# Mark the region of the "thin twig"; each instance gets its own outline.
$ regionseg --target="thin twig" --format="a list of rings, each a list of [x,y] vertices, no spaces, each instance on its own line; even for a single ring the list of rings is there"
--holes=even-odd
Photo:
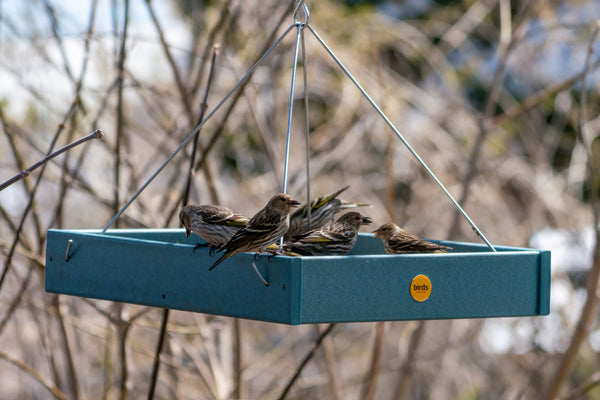
[[[205,91],[202,103],[200,107],[200,112],[197,120],[197,124],[200,124],[204,118],[205,113],[208,107],[207,100],[208,102],[208,96],[214,79],[215,69],[215,64],[218,53],[218,46],[214,46],[210,64],[209,74]],[[198,148],[200,135],[200,130],[194,138],[187,178],[184,190],[182,206],[188,205],[189,197],[194,170],[193,169],[196,160],[196,156]],[[216,192],[213,196],[213,200],[217,199]],[[216,201],[214,202],[218,204],[220,202]],[[208,185],[211,186],[215,185]]]
[[[596,372],[582,385],[561,399],[562,400],[576,400],[585,398],[586,393],[600,386],[600,372]]]
[[[517,105],[509,109],[503,113],[496,116],[491,120],[491,125],[496,126],[501,126],[525,113],[548,98],[560,92],[569,88],[582,79],[585,72],[582,71],[575,74],[564,80],[544,88],[528,97]],[[596,60],[590,67],[590,72],[594,70],[600,66],[600,60]]]
[[[40,173],[37,178],[34,188],[31,192],[28,203],[24,211],[17,230],[10,250],[4,262],[4,268],[0,277],[0,289],[2,286],[6,276],[12,264],[12,258],[14,253],[26,220],[28,214],[33,206],[35,195],[40,184],[46,167],[46,161],[42,160],[44,162],[38,162],[39,165],[29,168],[31,169],[40,165],[43,165]],[[54,147],[58,138],[64,127],[64,123],[75,109],[77,102],[73,101],[70,108],[64,118],[62,123],[59,126],[52,140],[48,153],[50,153]],[[77,144],[72,144],[58,151],[63,152],[76,145]],[[98,135],[98,131],[101,135],[102,131],[97,130],[94,134]],[[4,121],[4,117],[0,116],[0,120]],[[0,107],[0,115],[2,111]]]
[[[162,319],[158,338],[158,342],[156,348],[154,357],[152,373],[150,381],[150,385],[147,398],[150,400],[154,399],[155,390],[160,364],[160,357],[162,352],[164,341],[166,334],[166,330],[169,317],[169,309],[165,308],[163,311]]]
[[[58,21],[54,9],[48,0],[45,0],[46,11],[47,11],[54,39],[56,40],[64,65],[65,71],[70,80],[74,83],[76,80],[71,70],[69,62],[69,58],[67,54],[62,38],[59,32]]]
[[[23,171],[16,175],[12,178],[0,184],[0,191],[24,178],[28,177],[33,171],[46,163],[53,158],[71,149],[92,139],[98,139],[103,137],[103,133],[99,128],[85,137],[74,142],[52,153]]]
[[[478,133],[467,164],[467,168],[464,176],[461,180],[462,185],[459,203],[464,207],[469,198],[471,185],[479,166],[479,159],[482,153],[484,143],[492,130],[491,122],[501,91],[509,56],[520,41],[524,34],[524,28],[526,20],[524,17],[533,3],[529,0],[523,4],[519,14],[519,22],[510,36],[509,42],[499,47],[498,53],[498,62],[488,94],[482,115],[478,118]],[[460,214],[455,211],[449,229],[447,236],[450,239],[455,239],[459,231],[459,222]]]
[[[322,345],[324,359],[329,380],[329,385],[331,393],[331,400],[338,400],[344,398],[340,387],[338,375],[336,367],[336,363],[335,350],[333,344],[332,338],[328,336],[324,338]],[[324,326],[322,325],[316,325],[317,332],[320,334]]]
[[[20,303],[30,281],[34,268],[30,266],[26,276],[23,280],[19,289],[14,299],[10,303],[6,310],[5,314],[0,322],[0,335],[2,335],[3,331],[11,317]]]
[[[424,335],[424,331],[427,323],[426,321],[419,321],[417,326],[410,338],[408,345],[408,351],[407,356],[400,370],[400,376],[395,390],[394,399],[399,400],[404,398],[404,395],[408,388],[413,373],[417,353]]]
[[[118,351],[120,363],[120,376],[121,376],[119,389],[120,395],[120,400],[125,400],[128,396],[127,382],[129,374],[127,362],[127,338],[129,330],[132,324],[126,321],[120,321],[122,322],[116,325],[117,329],[118,343]],[[120,311],[119,309],[119,319],[120,317]]]
[[[205,93],[204,101],[201,105],[200,117],[195,121],[191,103],[190,96],[175,62],[168,45],[162,29],[150,0],[146,0],[147,7],[159,37],[167,61],[171,68],[181,100],[183,106],[187,116],[190,127],[201,123],[206,110],[208,107],[206,103],[211,80],[214,73],[214,64],[216,49],[214,49],[209,79]],[[219,203],[218,194],[214,185],[214,180],[208,164],[205,164],[203,170],[208,187],[212,197],[212,201],[217,204]],[[199,147],[204,147],[200,141],[200,135],[199,133],[194,136],[194,148]]]
[[[386,322],[377,322],[375,325],[375,336],[372,348],[372,353],[370,366],[367,372],[367,378],[362,397],[365,400],[370,400],[374,398],[377,385],[377,380],[381,366],[381,359],[386,326]]]
[[[228,119],[237,104],[243,93],[245,88],[249,81],[249,74],[254,72],[255,68],[270,51],[273,47],[272,43],[281,25],[286,17],[288,17],[295,3],[296,2],[290,2],[289,6],[283,13],[267,40],[265,45],[250,71],[239,80],[237,85],[226,96],[211,112],[205,121],[219,108],[225,99],[229,97],[235,89],[237,90],[229,106],[225,111],[220,123],[215,129],[213,134],[210,138],[194,168],[194,171],[199,171],[204,165],[207,160],[207,156],[223,133]],[[178,210],[183,198],[183,193],[174,203],[168,216],[167,215],[166,226],[170,222]],[[293,24],[278,38],[275,44],[278,44],[289,32],[293,28]],[[200,129],[200,125],[195,129]]]
[[[193,80],[190,93],[196,93],[199,89],[206,65],[206,61],[215,46],[217,36],[219,32],[230,28],[229,18],[231,14],[229,10],[230,8],[230,0],[227,0],[223,2],[219,16],[219,18],[207,36],[207,42],[199,64],[198,72]]]
[[[121,155],[121,148],[123,139],[125,139],[124,128],[124,110],[123,89],[125,71],[124,67],[127,54],[126,49],[127,36],[129,19],[129,0],[125,0],[124,7],[123,26],[121,34],[121,39],[117,65],[117,87],[116,126],[114,170],[113,206],[114,213],[118,213],[120,201],[119,195],[120,183]],[[118,221],[115,220],[117,228],[119,225]]]
[[[298,366],[296,370],[281,393],[278,398],[280,400],[284,399],[300,375],[305,366],[306,366],[317,350],[320,346],[325,337],[330,333],[335,326],[335,323],[331,323],[320,335],[302,361]]]
[[[67,399],[66,395],[63,393],[56,387],[47,382],[39,373],[28,365],[24,363],[12,356],[0,350],[0,358],[5,360],[11,363],[26,373],[37,381],[45,387],[55,398],[63,400]]]
[[[166,333],[166,327],[169,317],[169,309],[164,308],[163,313],[157,347],[156,347],[149,391],[148,396],[149,400],[153,398],[160,365],[160,355],[161,355]],[[193,167],[195,163],[196,151],[200,134],[200,128],[194,138],[192,151],[183,197],[183,206],[187,205],[193,176]],[[213,80],[215,63],[218,52],[216,47],[215,47],[211,61],[208,80],[200,113],[198,119],[198,125],[204,120],[204,115],[208,107],[207,102],[208,97]]]
[[[76,365],[74,361],[73,354],[67,330],[67,326],[65,322],[64,317],[60,309],[60,296],[55,294],[52,305],[56,313],[56,315],[59,325],[60,332],[62,339],[62,349],[67,362],[67,368],[70,386],[71,395],[73,399],[79,399],[79,378],[78,378]]]
[[[234,388],[231,397],[241,399],[246,398],[246,391],[242,374],[244,362],[244,337],[242,326],[242,320],[238,318],[233,318],[233,333],[232,331],[233,339],[233,382]]]
[[[92,0],[90,7],[90,12],[88,22],[88,28],[86,36],[84,40],[84,53],[82,59],[82,65],[79,77],[76,83],[75,96],[79,101],[79,108],[85,116],[86,112],[81,98],[83,83],[85,78],[90,57],[91,40],[93,35],[97,4],[96,0]],[[68,171],[70,163],[69,153],[63,159],[61,174],[60,193],[57,198],[64,199],[67,197],[67,193],[72,187],[68,178]],[[60,229],[63,223],[63,213],[65,205],[65,201],[59,201],[57,205],[51,221],[48,225],[50,227],[55,226],[55,222]],[[77,129],[77,113],[72,113],[70,128],[68,135],[70,141],[73,133]],[[90,147],[85,147],[80,153],[74,171],[80,171],[86,154],[86,150]]]

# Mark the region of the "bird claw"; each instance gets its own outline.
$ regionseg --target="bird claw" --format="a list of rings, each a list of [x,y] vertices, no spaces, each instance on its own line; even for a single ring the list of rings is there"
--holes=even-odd
[[[268,258],[268,262],[272,262],[272,258],[276,256],[277,255],[284,255],[278,251],[272,250],[267,250],[263,252],[269,254]],[[254,254],[254,261],[256,261],[257,260],[259,255],[264,254],[260,252],[258,252]]]
[[[268,251],[270,254],[267,259],[268,262],[272,262],[272,260],[275,256],[283,254],[278,251]]]
[[[211,247],[209,243],[197,243],[193,249],[193,252],[197,252],[195,251],[199,249],[199,248],[206,247]]]
[[[208,243],[197,243],[193,249],[194,254],[199,248],[208,247],[209,247],[209,256],[213,257],[215,253],[219,248],[218,246],[214,246]]]

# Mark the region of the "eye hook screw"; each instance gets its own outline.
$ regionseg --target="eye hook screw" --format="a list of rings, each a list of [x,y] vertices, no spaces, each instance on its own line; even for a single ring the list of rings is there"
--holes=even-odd
[[[72,239],[69,239],[65,255],[65,261],[68,262],[69,260],[69,255],[70,251],[73,241]]]

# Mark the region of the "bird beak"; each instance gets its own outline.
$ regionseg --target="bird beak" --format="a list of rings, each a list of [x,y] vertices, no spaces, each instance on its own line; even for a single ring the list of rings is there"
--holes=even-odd
[[[380,237],[379,236],[379,231],[378,229],[372,232],[374,234],[374,238]]]
[[[293,207],[297,206],[301,204],[302,203],[294,199],[290,199],[288,202],[288,204],[292,207]]]
[[[187,228],[186,229],[186,233],[185,231],[186,237],[189,237],[191,232],[191,230]]]
[[[362,219],[362,224],[368,224],[372,223],[372,220],[368,217],[363,216]]]

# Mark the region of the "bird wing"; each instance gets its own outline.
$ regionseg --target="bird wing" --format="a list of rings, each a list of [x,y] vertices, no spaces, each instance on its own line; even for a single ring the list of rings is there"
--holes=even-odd
[[[311,205],[311,209],[317,209],[321,207],[330,201],[334,199],[340,194],[349,188],[349,185],[346,186],[332,193],[318,198],[313,201]]]
[[[213,210],[207,209],[201,211],[202,220],[207,223],[215,225],[219,225],[236,226],[242,227],[246,225],[249,219],[246,217],[236,212],[232,211],[228,209],[220,209],[215,207]]]
[[[414,235],[406,233],[407,234],[400,234],[392,236],[388,239],[388,243],[390,247],[397,251],[405,250],[409,250],[420,242],[420,239]]]
[[[349,188],[348,185],[332,193],[317,198],[311,202],[311,212],[315,211],[324,206],[329,204],[333,200],[340,194]],[[292,218],[307,217],[308,213],[306,203],[299,208],[292,214]],[[338,202],[337,206],[341,205],[341,201]]]
[[[316,243],[345,242],[352,239],[357,234],[353,229],[341,230],[319,229],[317,230],[310,231],[304,234],[294,236],[293,239],[294,241],[306,243]]]
[[[254,240],[270,233],[280,227],[283,218],[287,216],[277,213],[268,213],[264,208],[248,221],[248,223],[235,233],[230,240],[228,244],[224,245],[223,248],[231,246],[236,247],[239,241],[254,241]]]

